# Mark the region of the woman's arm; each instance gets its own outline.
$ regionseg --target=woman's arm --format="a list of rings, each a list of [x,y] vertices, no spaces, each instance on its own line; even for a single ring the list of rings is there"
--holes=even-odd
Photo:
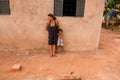
[[[60,27],[59,22],[58,20],[55,20],[56,24],[57,24],[58,28]]]
[[[49,24],[47,21],[46,25],[46,29],[48,32],[48,28]]]

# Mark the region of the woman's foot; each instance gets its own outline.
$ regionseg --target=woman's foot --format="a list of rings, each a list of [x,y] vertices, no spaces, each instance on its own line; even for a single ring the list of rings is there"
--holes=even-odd
[[[50,57],[53,57],[53,55],[50,55]]]
[[[50,53],[50,57],[53,57],[53,55],[54,54]]]
[[[49,56],[51,57],[58,57],[54,54],[53,54],[51,55]]]
[[[57,57],[56,54],[53,54],[53,57]]]

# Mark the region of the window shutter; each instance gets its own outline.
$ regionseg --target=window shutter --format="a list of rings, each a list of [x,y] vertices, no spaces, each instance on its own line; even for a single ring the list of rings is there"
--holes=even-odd
[[[10,13],[9,0],[0,0],[0,14],[10,14]]]
[[[84,15],[85,4],[85,0],[77,0],[76,11],[76,16],[81,17],[85,16]]]
[[[63,0],[54,0],[54,15],[57,16],[63,16]]]

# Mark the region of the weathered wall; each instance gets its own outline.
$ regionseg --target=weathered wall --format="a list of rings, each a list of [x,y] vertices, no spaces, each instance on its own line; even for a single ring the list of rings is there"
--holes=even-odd
[[[45,24],[47,21],[47,14],[49,13],[53,13],[54,5],[54,0],[10,0],[11,15],[0,15],[0,40],[1,44],[12,45],[13,45],[17,48],[33,48],[46,49],[48,48],[47,39],[47,33],[45,30]],[[85,16],[81,18],[77,17],[58,17],[60,24],[64,31],[64,39],[65,49],[68,50],[72,51],[87,50],[93,50],[97,49],[99,42],[100,33],[101,29],[102,16],[104,5],[104,0],[98,0],[100,1],[94,0],[86,0],[85,12]]]

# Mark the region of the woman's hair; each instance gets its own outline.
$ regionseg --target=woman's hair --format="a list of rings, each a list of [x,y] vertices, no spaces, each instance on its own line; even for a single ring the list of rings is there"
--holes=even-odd
[[[52,17],[55,21],[56,19],[56,17],[52,14],[48,14],[48,16]]]

